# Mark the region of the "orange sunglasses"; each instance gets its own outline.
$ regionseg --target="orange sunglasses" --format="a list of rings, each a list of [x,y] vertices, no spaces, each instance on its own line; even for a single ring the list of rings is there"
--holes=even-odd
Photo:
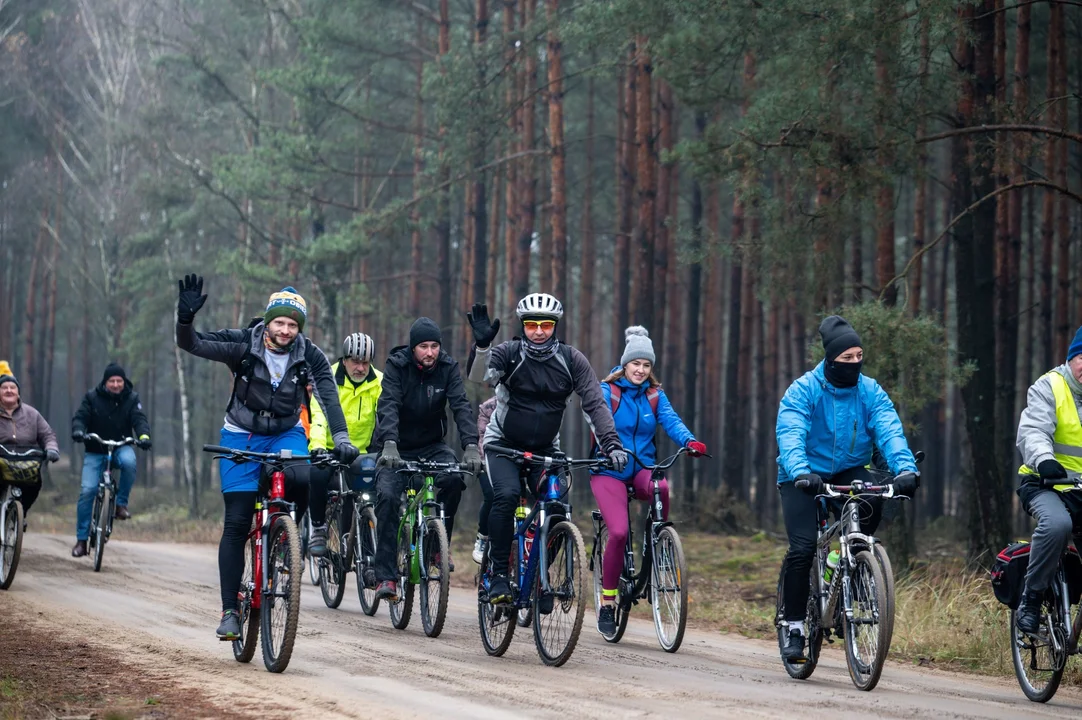
[[[544,320],[538,321],[528,320],[523,322],[523,326],[526,331],[533,332],[539,329],[546,331],[550,331],[555,327],[556,323],[554,320]]]

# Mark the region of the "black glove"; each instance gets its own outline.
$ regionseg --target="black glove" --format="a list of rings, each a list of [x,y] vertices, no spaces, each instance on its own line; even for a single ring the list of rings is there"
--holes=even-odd
[[[404,464],[397,447],[397,443],[393,441],[386,441],[377,463],[378,467],[383,467],[395,469]]]
[[[334,453],[338,461],[344,464],[350,464],[355,460],[360,453],[357,448],[348,442],[340,442],[335,446]]]
[[[1047,459],[1039,463],[1037,470],[1042,479],[1049,480],[1055,480],[1066,479],[1068,475],[1064,467],[1055,459]]]
[[[49,449],[46,450],[47,461],[54,463],[59,461],[60,457],[59,452],[55,449]]]
[[[84,442],[85,438],[85,432],[81,430],[73,430],[71,437],[74,442],[79,443]]]
[[[315,458],[319,458],[330,453],[329,449],[323,448],[317,448],[309,451],[310,457]]]
[[[629,462],[629,457],[626,451],[622,448],[616,448],[609,451],[607,455],[611,466],[617,472],[622,472]]]
[[[151,438],[147,435],[142,435],[137,439],[135,444],[142,449],[149,450],[152,446]]]
[[[467,313],[467,318],[472,330],[473,336],[478,348],[488,348],[498,333],[500,326],[500,319],[490,320],[487,305],[479,303],[474,303],[471,312]]]
[[[919,487],[920,473],[910,471],[901,474],[896,477],[893,482],[895,496],[901,495],[912,498]]]
[[[195,315],[207,299],[207,295],[202,294],[203,278],[194,274],[184,276],[184,280],[178,281],[179,289],[179,294],[177,308],[177,319],[180,324],[192,324]]]
[[[824,484],[822,479],[818,474],[812,473],[805,473],[797,476],[795,480],[795,486],[812,495],[818,495],[822,493],[824,489]]]
[[[463,455],[463,462],[467,467],[467,471],[475,475],[481,472],[484,466],[477,444],[470,444],[465,447]]]

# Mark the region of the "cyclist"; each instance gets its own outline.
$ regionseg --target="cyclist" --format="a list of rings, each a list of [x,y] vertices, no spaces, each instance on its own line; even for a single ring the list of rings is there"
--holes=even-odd
[[[448,463],[456,461],[455,453],[442,441],[447,431],[446,408],[450,404],[463,448],[463,460],[469,472],[476,474],[482,468],[474,415],[466,394],[458,363],[442,349],[442,336],[439,326],[429,318],[423,317],[414,321],[409,333],[409,345],[393,348],[385,366],[382,391],[377,408],[376,442],[381,448],[376,478],[377,499],[375,509],[377,524],[376,562],[377,598],[391,598],[397,596],[396,545],[400,500],[407,478],[394,471],[406,460],[424,459],[431,462]],[[447,535],[450,541],[457,509],[464,484],[458,475],[441,478],[437,498],[444,506]],[[454,570],[453,562],[448,557],[450,570]]]
[[[479,513],[477,537],[472,553],[472,557],[475,563],[481,564],[489,543],[488,532],[488,519],[492,504],[492,491],[487,479],[487,475],[484,470],[478,477],[483,496],[483,501]],[[486,430],[496,406],[496,398],[493,396],[478,406],[478,434],[481,439],[481,446],[483,450]]]
[[[258,452],[292,451],[303,458],[286,467],[287,499],[296,504],[296,517],[303,515],[307,501],[307,439],[298,419],[309,376],[313,381],[317,398],[324,409],[337,454],[343,462],[351,462],[359,454],[350,442],[327,357],[301,333],[306,319],[306,303],[292,286],[271,295],[262,322],[245,329],[229,329],[206,335],[194,331],[193,319],[208,297],[202,293],[203,278],[192,274],[180,281],[175,333],[178,347],[194,355],[226,364],[234,374],[234,384],[220,437],[221,446]],[[216,635],[223,640],[236,640],[241,632],[236,600],[244,566],[244,548],[252,523],[261,480],[261,466],[256,463],[236,463],[223,458],[220,469],[224,508],[224,525],[219,548],[219,567],[223,613]]]
[[[908,446],[900,419],[890,398],[876,380],[861,374],[864,355],[860,337],[848,322],[838,316],[828,316],[819,327],[826,358],[790,385],[780,403],[776,428],[778,451],[778,484],[789,543],[784,584],[785,619],[790,632],[782,654],[787,661],[798,662],[804,659],[805,637],[804,625],[809,588],[809,575],[817,540],[817,495],[822,493],[824,483],[846,484],[854,480],[872,479],[867,466],[876,446],[893,473],[913,472],[895,485],[898,494],[912,496],[919,484],[915,460]],[[882,516],[882,498],[873,498],[861,505],[861,532],[873,534]],[[808,480],[808,487],[802,490],[794,486],[796,480]]]
[[[87,556],[87,542],[94,500],[107,456],[106,449],[96,441],[85,438],[89,434],[95,434],[103,439],[116,441],[132,435],[137,439],[136,444],[145,451],[151,447],[150,426],[132,382],[128,379],[122,366],[111,362],[104,370],[101,383],[86,394],[72,421],[72,440],[86,444],[81,479],[81,489],[77,510],[77,538],[72,550],[72,557]],[[133,447],[125,446],[114,451],[113,461],[120,471],[120,481],[117,489],[115,519],[126,520],[132,516],[128,508],[130,496],[136,477],[136,457]]]
[[[362,453],[368,452],[376,422],[376,408],[381,391],[383,374],[370,365],[375,351],[371,336],[357,332],[344,338],[341,357],[331,368],[337,387],[338,399],[347,423],[351,443]],[[325,553],[327,540],[326,511],[327,492],[331,474],[327,468],[311,468],[309,513],[313,526],[308,548],[313,556],[321,556]],[[326,416],[318,402],[314,399],[311,404],[311,419],[309,449],[313,455],[334,448]],[[346,518],[351,516],[353,507],[345,507]]]
[[[707,447],[694,437],[673,408],[654,373],[655,352],[647,330],[639,325],[625,329],[625,348],[619,363],[601,383],[602,392],[613,416],[617,432],[623,447],[632,449],[635,456],[652,466],[656,457],[655,435],[659,424],[674,442],[696,454],[705,454]],[[598,612],[598,631],[610,637],[616,633],[615,610],[618,583],[622,568],[626,541],[630,531],[628,513],[628,485],[633,488],[637,499],[647,501],[651,499],[651,470],[633,460],[621,471],[606,469],[591,477],[591,489],[609,533],[609,537],[602,562],[602,605]],[[659,482],[663,517],[667,520],[669,508],[669,486],[666,478]]]
[[[580,351],[557,340],[556,328],[563,315],[563,306],[553,295],[534,293],[520,299],[515,312],[522,325],[523,336],[492,346],[500,326],[499,319],[490,321],[487,306],[477,303],[467,315],[475,341],[475,354],[469,369],[470,379],[494,384],[497,403],[485,433],[485,444],[503,444],[519,450],[548,454],[558,450],[560,428],[571,393],[577,393],[582,401],[582,408],[601,447],[617,471],[622,471],[628,460],[591,364]],[[486,450],[487,475],[493,497],[488,526],[490,535],[489,558],[496,558],[489,598],[492,604],[504,604],[513,601],[508,575],[514,513],[521,491],[519,466]],[[535,483],[540,471],[536,470],[530,482]]]
[[[22,452],[32,448],[44,450],[48,461],[55,462],[60,458],[56,435],[50,426],[35,408],[21,401],[19,384],[5,361],[0,368],[0,430],[0,442],[11,452]],[[40,473],[32,484],[20,484],[22,495],[20,499],[25,513],[27,514],[41,491]],[[0,479],[0,501],[6,496],[8,483]],[[9,472],[2,472],[0,478],[8,476]],[[0,464],[6,464],[5,460],[0,456]]]
[[[1028,390],[1027,404],[1021,414],[1016,440],[1023,462],[1019,470],[1018,495],[1024,509],[1038,521],[1032,537],[1023,598],[1018,610],[1017,624],[1020,631],[1030,634],[1038,633],[1042,599],[1056,572],[1062,555],[1070,542],[1075,524],[1082,524],[1082,491],[1072,483],[1058,482],[1077,478],[1082,471],[1082,428],[1078,407],[1082,400],[1082,328],[1078,328],[1067,353],[1066,362],[1038,378]]]

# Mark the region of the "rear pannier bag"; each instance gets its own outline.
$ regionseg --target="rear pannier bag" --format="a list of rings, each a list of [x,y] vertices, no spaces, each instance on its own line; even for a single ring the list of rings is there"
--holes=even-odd
[[[1030,549],[1030,542],[1017,542],[1009,545],[998,554],[990,574],[994,594],[1000,602],[1015,610],[1020,603],[1024,590],[1026,573],[1028,568]],[[1069,600],[1072,605],[1077,604],[1082,596],[1082,559],[1073,544],[1067,548],[1064,559]]]

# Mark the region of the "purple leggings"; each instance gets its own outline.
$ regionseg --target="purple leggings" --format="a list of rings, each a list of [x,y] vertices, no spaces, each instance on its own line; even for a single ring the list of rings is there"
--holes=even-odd
[[[602,585],[604,590],[616,590],[623,567],[623,560],[629,529],[628,502],[628,485],[623,481],[610,476],[600,475],[591,475],[591,488],[608,531],[609,535],[602,562]],[[631,481],[636,499],[644,501],[651,501],[651,470],[645,469],[635,474]],[[662,479],[659,484],[664,519],[668,519],[669,509],[669,487],[667,479]]]

